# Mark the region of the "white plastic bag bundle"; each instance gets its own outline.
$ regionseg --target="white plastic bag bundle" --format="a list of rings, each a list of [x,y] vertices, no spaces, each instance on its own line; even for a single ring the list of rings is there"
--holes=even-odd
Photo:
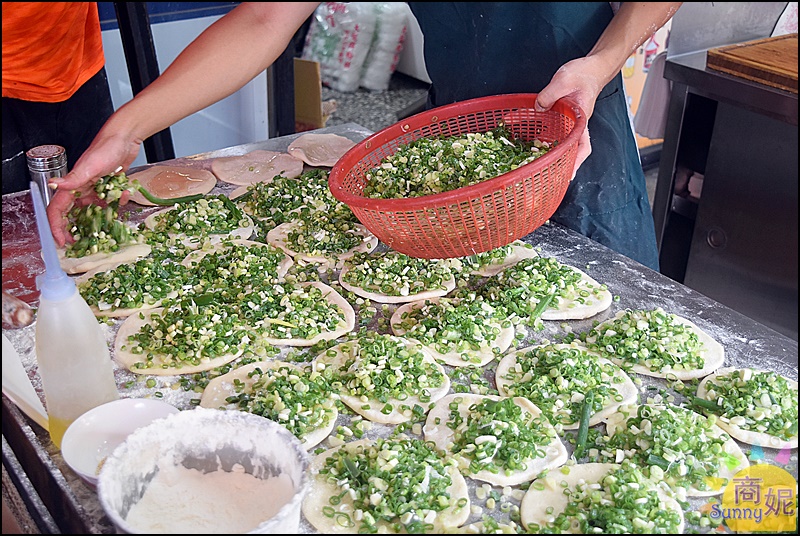
[[[384,91],[388,89],[391,77],[396,69],[402,51],[407,29],[407,22],[410,15],[410,9],[406,2],[372,2],[373,9],[376,15],[376,25],[370,48],[362,69],[360,86],[375,91]]]
[[[301,59],[319,62],[322,83],[335,90],[343,92],[353,92],[359,88],[362,68],[367,57],[375,30],[376,16],[372,3],[350,2],[324,2],[316,9],[307,34]]]

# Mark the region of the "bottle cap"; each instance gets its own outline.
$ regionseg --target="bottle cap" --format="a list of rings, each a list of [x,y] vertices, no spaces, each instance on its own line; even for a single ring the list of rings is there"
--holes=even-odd
[[[37,183],[31,180],[30,188],[42,250],[42,254],[45,265],[45,273],[37,276],[36,281],[41,297],[52,301],[60,301],[71,297],[77,290],[75,283],[64,271],[61,267],[58,257],[54,240],[49,226],[43,200]]]
[[[66,153],[64,147],[57,145],[43,145],[32,148],[26,152],[27,163],[30,170],[35,171],[51,171],[60,169],[66,167],[67,163]]]

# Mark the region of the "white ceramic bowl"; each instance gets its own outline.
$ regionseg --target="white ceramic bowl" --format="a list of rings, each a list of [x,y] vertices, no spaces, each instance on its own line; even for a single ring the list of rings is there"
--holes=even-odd
[[[119,533],[212,533],[291,534],[298,533],[302,501],[310,486],[309,456],[301,442],[284,427],[264,417],[236,410],[222,410],[197,407],[158,420],[132,433],[108,458],[100,471],[97,488],[99,501]]]
[[[103,462],[125,438],[135,430],[156,420],[178,412],[177,408],[165,402],[156,399],[122,398],[96,407],[83,414],[68,427],[62,439],[61,454],[69,467],[91,486],[96,486],[100,469]]]

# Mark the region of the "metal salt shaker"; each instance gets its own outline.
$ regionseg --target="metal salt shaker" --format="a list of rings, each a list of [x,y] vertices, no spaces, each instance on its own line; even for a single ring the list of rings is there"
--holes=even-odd
[[[42,145],[32,148],[26,152],[27,162],[28,168],[32,179],[37,183],[42,194],[45,206],[48,206],[51,196],[51,190],[48,185],[49,178],[62,177],[67,173],[67,159],[64,147],[57,145]]]

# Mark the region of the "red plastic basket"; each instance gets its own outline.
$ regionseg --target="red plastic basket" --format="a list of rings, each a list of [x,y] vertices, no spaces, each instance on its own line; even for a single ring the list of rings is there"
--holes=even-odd
[[[381,241],[393,249],[410,256],[426,258],[446,258],[468,256],[505,245],[532,232],[551,217],[563,198],[572,176],[579,138],[587,121],[580,108],[567,99],[561,99],[547,113],[533,110],[537,94],[507,94],[468,100],[432,109],[415,115],[373,134],[349,150],[336,164],[329,175],[329,188],[337,199],[348,205],[361,222]],[[400,147],[423,137],[454,136],[469,133],[484,133],[496,127],[502,122],[517,138],[559,143],[543,156],[512,171],[480,183],[433,195],[399,199],[374,199],[362,195],[367,173]]]

